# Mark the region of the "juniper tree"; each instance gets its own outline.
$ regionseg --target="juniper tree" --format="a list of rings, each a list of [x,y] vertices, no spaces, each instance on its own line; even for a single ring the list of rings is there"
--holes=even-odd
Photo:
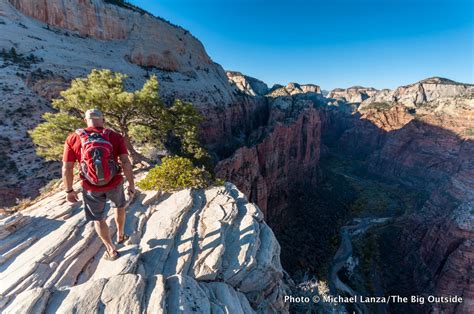
[[[78,128],[84,127],[84,123],[81,119],[62,112],[57,113],[45,113],[43,116],[44,122],[39,125],[29,133],[36,145],[36,151],[38,155],[43,157],[48,161],[61,159],[63,151],[63,144],[68,134]]]
[[[85,111],[91,108],[98,108],[104,113],[107,126],[121,133],[124,137],[133,162],[148,160],[137,151],[132,143],[150,143],[157,146],[163,146],[170,135],[179,138],[182,144],[177,154],[187,155],[198,161],[204,160],[208,155],[199,143],[198,132],[201,116],[192,104],[177,100],[171,107],[167,107],[159,97],[157,77],[153,76],[145,82],[141,89],[133,92],[125,90],[124,83],[126,75],[105,70],[94,70],[85,78],[77,78],[72,81],[70,88],[60,93],[61,97],[52,101],[53,106],[58,109],[59,113],[49,113],[44,116],[46,122],[39,125],[30,133],[34,142],[38,148],[38,154],[50,160],[60,159],[59,152],[68,133],[73,131],[81,122]],[[53,123],[60,123],[62,127],[49,128]],[[68,121],[69,129],[64,128],[64,121]],[[68,120],[64,117],[69,116]]]

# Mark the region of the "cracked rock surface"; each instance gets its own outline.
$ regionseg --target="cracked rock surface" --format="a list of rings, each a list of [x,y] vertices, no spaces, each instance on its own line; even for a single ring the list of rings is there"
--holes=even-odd
[[[141,192],[127,208],[125,232],[132,236],[123,246],[118,246],[121,257],[113,262],[103,259],[104,247],[95,232],[92,224],[85,221],[81,202],[74,204],[66,203],[63,192],[54,193],[20,212],[0,218],[0,313],[191,313],[255,313],[288,312],[282,299],[288,290],[279,258],[280,247],[272,231],[264,221],[262,211],[253,204],[230,182],[223,186],[197,190],[186,189],[168,195],[157,192]],[[109,209],[107,220],[115,240],[115,223],[113,217],[113,209]]]

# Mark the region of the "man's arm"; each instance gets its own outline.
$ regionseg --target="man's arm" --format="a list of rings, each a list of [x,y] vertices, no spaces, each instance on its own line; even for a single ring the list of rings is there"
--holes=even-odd
[[[73,171],[75,163],[77,159],[74,152],[70,146],[74,143],[75,137],[75,133],[71,133],[67,138],[64,144],[63,156],[63,160],[62,175],[64,186],[67,195],[66,198],[69,202],[75,202],[79,201],[78,193],[73,190],[73,185],[74,175]]]
[[[75,162],[63,162],[62,172],[62,176],[65,189],[67,193],[67,200],[71,202],[75,202],[79,201],[77,193],[73,189],[73,183],[74,175],[73,171]]]
[[[128,191],[131,197],[135,192],[135,189],[133,173],[132,165],[129,158],[128,154],[122,154],[119,156],[124,174],[129,184],[128,189]]]
[[[73,178],[74,176],[73,171],[75,162],[63,162],[62,171],[62,175],[64,186],[66,191],[68,191],[72,190],[73,184]]]

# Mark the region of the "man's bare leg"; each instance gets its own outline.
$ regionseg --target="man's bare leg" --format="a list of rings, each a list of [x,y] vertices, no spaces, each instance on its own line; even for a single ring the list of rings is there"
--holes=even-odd
[[[117,242],[121,240],[122,236],[124,235],[125,215],[125,207],[121,207],[123,208],[115,208],[115,212],[114,210],[115,216],[115,220],[117,227]]]
[[[109,255],[113,256],[116,249],[115,245],[112,242],[109,232],[109,228],[105,220],[104,218],[104,220],[94,221],[94,226],[97,233],[106,247],[106,249]]]

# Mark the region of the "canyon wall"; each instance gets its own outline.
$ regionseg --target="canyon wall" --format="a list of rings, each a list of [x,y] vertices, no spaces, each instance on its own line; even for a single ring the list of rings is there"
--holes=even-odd
[[[39,2],[32,0],[8,0],[17,10],[50,26],[75,32],[83,36],[109,41],[114,40],[125,41],[128,49],[127,57],[133,63],[145,66],[154,66],[164,70],[173,71],[192,71],[195,64],[204,67],[213,67],[212,61],[206,53],[202,44],[187,31],[168,22],[153,16],[146,12],[111,4],[101,0],[85,1],[49,0]]]
[[[317,129],[310,131],[318,125],[316,113],[306,114],[298,119],[298,112],[291,112],[291,120],[297,120],[286,127],[288,114],[270,108],[270,101],[262,95],[271,90],[262,82],[235,72],[225,73],[219,65],[212,62],[201,43],[186,30],[141,11],[110,4],[100,0],[88,1],[73,1],[49,0],[41,3],[25,0],[13,0],[0,2],[0,47],[8,51],[13,47],[22,56],[35,55],[38,61],[28,65],[1,60],[1,83],[8,94],[2,105],[14,119],[0,126],[0,130],[13,140],[7,150],[8,162],[15,162],[18,172],[9,174],[0,189],[1,204],[13,205],[17,199],[37,196],[39,188],[49,180],[59,176],[59,164],[44,161],[36,156],[31,140],[26,132],[41,121],[41,114],[52,110],[49,100],[59,96],[59,92],[67,88],[71,79],[87,75],[92,68],[108,68],[128,75],[127,84],[129,88],[140,88],[148,76],[153,74],[158,76],[161,97],[168,103],[177,98],[194,103],[206,119],[202,125],[202,139],[217,160],[229,157],[240,147],[258,142],[266,136],[272,137],[273,127],[278,122],[277,132],[266,146],[282,141],[279,145],[280,155],[286,156],[288,151],[298,150],[296,162],[289,157],[279,158],[279,164],[270,166],[274,173],[284,172],[285,176],[269,189],[272,195],[281,195],[276,191],[288,191],[289,182],[285,179],[310,168],[312,173],[317,163],[318,149]],[[319,94],[321,89],[317,85],[292,83],[274,90],[275,106],[287,106],[288,102],[278,95],[289,97],[306,93]],[[317,161],[310,166],[300,147],[315,151],[310,155]],[[254,192],[251,198],[259,200],[259,205],[266,209],[270,195],[256,197]],[[291,134],[296,144],[284,141],[285,134]],[[308,135],[308,142],[297,144],[296,140],[302,137]],[[242,93],[240,84],[252,89]],[[27,177],[31,179],[28,185],[22,184],[22,180]],[[260,167],[254,159],[252,167]],[[238,187],[247,189],[242,182]],[[249,191],[258,189],[254,185]],[[258,133],[260,140],[254,140]],[[266,155],[260,148],[260,155]]]
[[[374,103],[393,102],[401,103],[407,106],[414,107],[418,105],[424,105],[431,102],[457,96],[465,93],[472,89],[472,84],[467,84],[459,83],[448,79],[436,77],[432,77],[409,85],[399,87],[393,90],[385,89],[377,92],[367,99],[362,102],[361,108]]]
[[[441,304],[426,306],[426,310],[446,311],[463,313],[472,307],[474,301],[473,274],[470,268],[474,261],[474,248],[472,244],[474,237],[474,217],[473,213],[474,187],[474,163],[472,158],[474,147],[474,104],[471,86],[458,84],[451,86],[443,86],[438,90],[432,90],[439,98],[421,103],[411,102],[407,105],[392,102],[377,108],[362,105],[354,115],[342,115],[338,112],[327,110],[322,112],[322,122],[323,144],[330,146],[330,151],[349,155],[364,161],[364,169],[369,175],[410,187],[422,202],[420,208],[408,208],[405,215],[397,219],[398,223],[404,226],[401,234],[394,235],[400,245],[396,248],[402,258],[402,264],[409,269],[413,291],[417,293],[423,292],[438,295],[461,295],[465,301],[461,304]],[[413,94],[399,94],[400,99],[417,99]],[[462,90],[453,96],[452,91],[458,89]]]
[[[224,178],[236,184],[253,202],[257,203],[265,214],[266,219],[273,227],[277,227],[280,221],[286,217],[284,213],[292,186],[298,183],[314,184],[319,157],[320,137],[320,123],[318,111],[311,106],[296,115],[293,121],[285,123],[278,122],[269,130],[262,131],[261,140],[248,147],[239,148],[232,156],[219,162],[216,168],[217,176]]]
[[[227,76],[230,82],[240,91],[245,94],[252,96],[263,96],[267,94],[270,90],[264,82],[252,77],[247,76],[239,72],[235,71],[226,71]]]
[[[373,96],[378,92],[375,88],[367,88],[359,86],[355,86],[345,89],[337,88],[329,92],[327,96],[328,98],[341,99],[349,103],[360,103],[369,98]]]

